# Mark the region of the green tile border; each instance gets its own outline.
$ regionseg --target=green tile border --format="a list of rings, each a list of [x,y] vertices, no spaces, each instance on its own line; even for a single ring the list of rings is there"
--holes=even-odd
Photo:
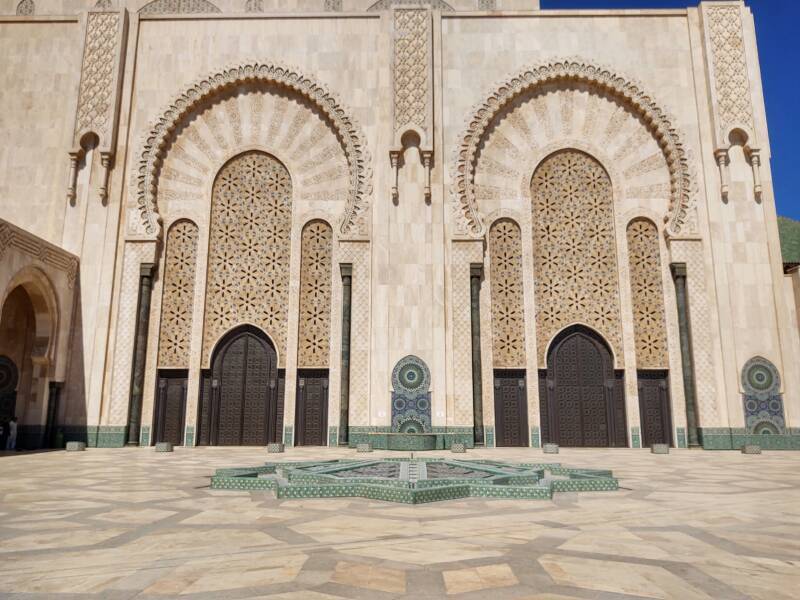
[[[682,427],[678,427],[676,431],[677,435],[677,448],[687,448],[686,429]]]
[[[637,425],[631,428],[631,448],[642,448],[641,444],[640,429]]]
[[[745,428],[699,428],[700,445],[706,450],[738,450],[745,445],[757,445],[766,450],[800,450],[800,432],[791,428],[789,434],[775,435],[761,435],[749,434]]]
[[[194,445],[195,431],[195,427],[192,425],[187,425],[185,430],[184,439],[184,447],[193,447]]]
[[[141,447],[146,447],[150,445],[150,426],[145,425],[140,428],[140,438],[139,443]]]
[[[286,447],[293,447],[293,426],[288,425],[284,427],[283,438],[283,442]]]

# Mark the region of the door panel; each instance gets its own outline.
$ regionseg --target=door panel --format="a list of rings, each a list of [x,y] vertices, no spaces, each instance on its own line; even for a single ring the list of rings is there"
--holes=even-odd
[[[188,374],[185,370],[175,371],[159,370],[157,403],[155,413],[154,442],[169,442],[176,446],[183,445]]]
[[[525,371],[521,370],[495,370],[494,375],[494,397],[496,440],[496,446],[528,446],[529,442],[528,435],[527,403]]]
[[[329,382],[327,369],[319,370],[298,370],[298,377],[296,424],[297,438],[297,445],[310,445],[323,446],[327,444],[326,434],[327,428],[328,398],[328,388]]]
[[[613,356],[603,340],[589,329],[579,326],[574,326],[562,332],[554,341],[548,357],[548,367],[543,386],[546,390],[547,405],[542,417],[548,419],[544,441],[557,443],[566,447],[602,447],[627,445],[624,404],[624,381],[621,373],[613,370]]]
[[[638,379],[639,401],[643,441],[643,446],[648,447],[656,443],[672,445],[672,433],[671,410],[669,398],[668,375],[667,371],[638,371]]]

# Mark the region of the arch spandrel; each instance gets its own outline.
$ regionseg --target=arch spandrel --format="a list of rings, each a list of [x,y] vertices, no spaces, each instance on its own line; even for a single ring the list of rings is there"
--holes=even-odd
[[[312,208],[321,208],[335,202],[340,236],[367,238],[369,201],[372,190],[371,160],[363,134],[339,100],[321,85],[291,68],[254,61],[215,73],[191,86],[168,107],[143,140],[134,181],[135,210],[129,218],[129,236],[133,238],[157,238],[161,236],[161,213],[171,202],[176,205],[196,203],[199,196],[209,197],[215,173],[226,159],[246,149],[259,148],[281,157],[294,178],[297,199]]]
[[[569,146],[566,140],[581,139],[621,162],[613,168],[623,175],[624,195],[647,204],[661,202],[667,234],[675,236],[694,232],[696,228],[695,189],[688,151],[671,118],[638,84],[607,69],[581,59],[568,59],[525,69],[501,83],[472,111],[458,142],[453,167],[452,195],[458,236],[481,237],[485,234],[485,215],[503,202],[523,202],[530,174],[542,156],[542,147]]]

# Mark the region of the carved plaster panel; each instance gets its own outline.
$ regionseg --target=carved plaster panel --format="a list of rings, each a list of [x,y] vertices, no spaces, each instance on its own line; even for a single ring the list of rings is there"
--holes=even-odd
[[[627,227],[628,252],[630,273],[637,369],[669,369],[669,362],[662,276],[658,231],[654,223],[645,219],[635,219]]]
[[[187,220],[180,220],[172,225],[168,231],[164,264],[163,287],[158,363],[159,368],[189,368],[191,344],[192,321],[195,290],[195,281],[199,232],[197,225]]]
[[[300,304],[298,349],[298,368],[330,368],[331,308],[332,284],[332,261],[333,229],[323,220],[315,220],[305,225],[302,231],[301,241]]]
[[[394,111],[395,131],[402,132],[411,127],[417,128],[430,138],[429,123],[431,84],[430,46],[431,28],[431,15],[427,9],[399,9],[394,12]]]
[[[88,131],[96,133],[102,141],[108,143],[107,137],[113,124],[113,111],[115,100],[115,85],[118,32],[121,16],[117,13],[90,12],[87,17],[86,37],[75,129],[75,146],[79,143],[81,136]]]

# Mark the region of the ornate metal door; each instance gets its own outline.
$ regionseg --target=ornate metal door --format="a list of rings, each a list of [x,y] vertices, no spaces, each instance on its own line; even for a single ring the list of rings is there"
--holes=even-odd
[[[265,445],[270,442],[279,440],[279,376],[276,351],[264,333],[255,327],[246,325],[229,332],[220,342],[212,360],[209,410],[206,418],[201,406],[201,429],[203,420],[207,418],[210,436],[207,442],[213,445]],[[201,432],[200,440],[205,442],[205,437]]]
[[[524,370],[494,370],[494,397],[496,440],[496,446],[528,446],[529,441],[528,434],[526,375]]]
[[[312,445],[321,446],[326,445],[327,418],[328,406],[328,369],[318,369],[316,370],[298,370],[298,378],[296,419],[297,445]]]
[[[174,445],[183,445],[184,433],[187,381],[188,373],[184,370],[163,370],[159,372],[156,406],[154,413],[154,442],[170,442]]]
[[[563,446],[589,447],[626,446],[623,382],[621,375],[613,370],[613,358],[610,351],[602,339],[589,329],[576,326],[567,329],[555,338],[549,355],[547,374],[542,386],[546,389],[547,405],[542,417],[548,419],[544,429],[545,441],[558,443]]]
[[[15,415],[16,391],[18,380],[18,370],[14,362],[9,358],[5,356],[0,356],[0,423],[5,424]]]
[[[664,371],[638,371],[638,387],[640,412],[643,440],[643,446],[648,447],[655,443],[672,445],[672,433],[671,412],[668,387],[668,373]]]

